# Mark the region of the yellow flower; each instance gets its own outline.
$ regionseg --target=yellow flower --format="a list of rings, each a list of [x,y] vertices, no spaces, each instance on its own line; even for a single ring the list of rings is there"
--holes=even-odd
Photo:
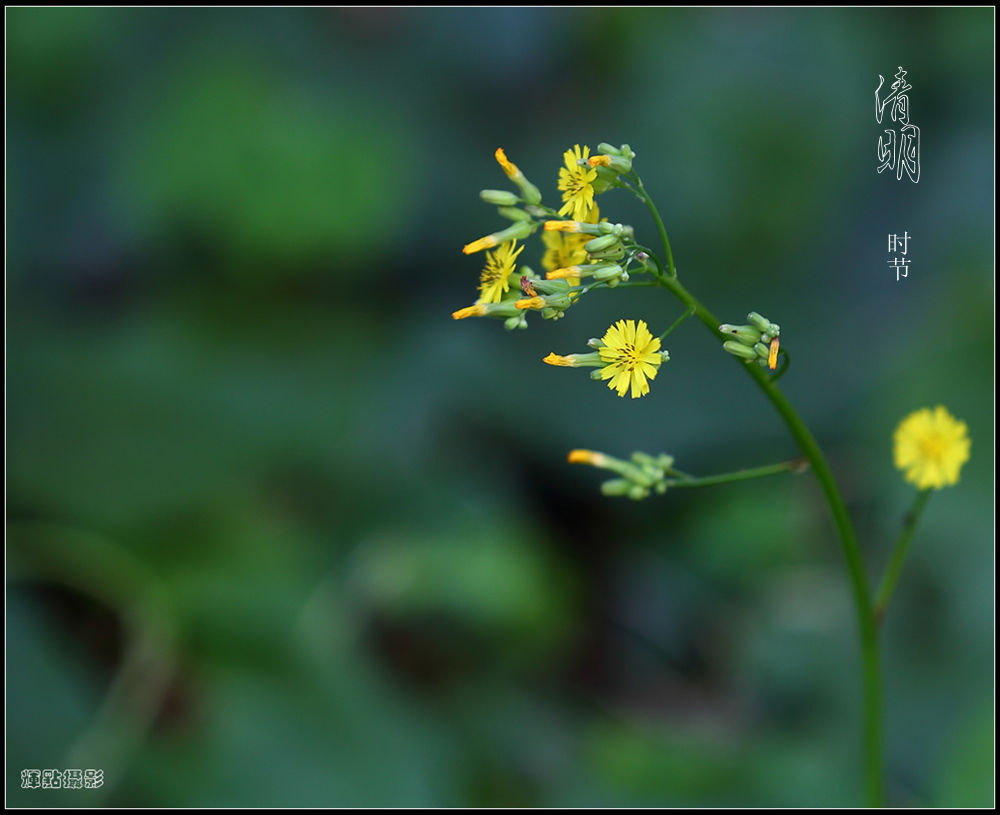
[[[585,221],[589,211],[594,204],[594,190],[592,183],[597,177],[597,172],[585,160],[589,157],[589,147],[584,147],[582,153],[579,145],[575,145],[574,150],[567,150],[564,154],[565,167],[559,170],[558,189],[562,191],[564,204],[558,213],[563,216],[570,215],[574,220]],[[580,161],[585,162],[581,166]]]
[[[933,410],[925,408],[914,412],[901,421],[894,433],[894,454],[895,466],[904,472],[904,478],[922,490],[930,488],[938,489],[958,483],[960,468],[969,459],[971,441],[968,437],[966,424],[956,419],[942,406],[938,406]]]
[[[509,277],[515,270],[515,262],[517,257],[525,247],[516,247],[516,240],[503,243],[496,251],[486,252],[486,264],[481,274],[479,303],[496,303],[500,301],[503,294],[509,290]]]
[[[603,346],[599,348],[600,359],[608,364],[600,371],[601,380],[610,380],[608,388],[617,390],[619,396],[623,397],[631,385],[631,398],[638,398],[650,392],[647,380],[654,379],[663,358],[659,352],[660,340],[652,336],[645,321],[621,320],[610,327],[602,339]]]
[[[542,259],[542,266],[548,272],[581,265],[587,260],[587,254],[583,246],[593,238],[585,234],[565,234],[561,232],[543,231],[542,240],[546,250]],[[599,219],[599,207],[593,206],[585,222],[597,223]],[[581,277],[577,274],[564,277],[572,286],[579,285]]]

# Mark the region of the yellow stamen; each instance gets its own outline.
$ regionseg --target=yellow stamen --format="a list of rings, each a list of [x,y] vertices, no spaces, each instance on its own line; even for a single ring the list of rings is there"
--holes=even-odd
[[[768,363],[769,369],[774,370],[776,366],[779,347],[779,339],[776,337],[771,340],[769,348]]]
[[[610,165],[610,157],[606,155],[596,155],[589,158],[589,164],[591,167],[602,166],[606,167]]]
[[[462,251],[466,254],[471,254],[482,250],[491,248],[497,246],[497,239],[492,235],[484,237],[464,246]]]
[[[453,312],[452,317],[457,320],[472,317],[485,316],[486,310],[485,304],[477,304],[472,306],[466,307]]]
[[[545,302],[542,297],[538,296],[524,299],[520,299],[515,302],[515,307],[520,310],[531,309],[541,309],[545,307]]]
[[[570,451],[568,458],[568,463],[578,463],[587,464],[597,467],[602,467],[606,464],[606,459],[604,455],[600,453],[592,451],[579,449]]]
[[[560,279],[574,277],[579,277],[581,273],[579,266],[570,266],[552,270],[546,273],[547,279]]]
[[[495,153],[495,157],[508,178],[513,179],[520,174],[520,170],[516,165],[509,161],[503,149],[498,147]]]
[[[571,220],[550,220],[545,222],[544,227],[544,231],[554,231],[576,233],[580,231],[580,226],[579,222]]]

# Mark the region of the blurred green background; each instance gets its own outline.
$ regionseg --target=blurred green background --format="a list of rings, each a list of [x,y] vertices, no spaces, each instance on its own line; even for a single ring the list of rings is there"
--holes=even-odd
[[[856,635],[845,574],[829,514],[811,474],[673,493],[638,503],[599,497],[600,473],[565,463],[569,448],[674,453],[681,468],[703,475],[797,456],[795,444],[749,380],[701,327],[688,323],[668,342],[672,357],[644,400],[621,399],[580,372],[541,365],[546,352],[573,352],[621,316],[644,318],[658,334],[681,310],[666,294],[643,288],[589,297],[564,318],[509,335],[493,320],[452,321],[450,312],[473,302],[482,256],[463,257],[460,246],[502,224],[476,192],[507,185],[492,156],[501,145],[554,204],[562,151],[576,143],[627,142],[667,224],[682,280],[723,319],[738,322],[752,308],[778,321],[795,362],[782,384],[830,457],[856,522],[873,581],[913,494],[891,465],[891,430],[912,409],[942,403],[969,425],[973,450],[959,486],[933,496],[883,631],[888,785],[892,803],[919,807],[993,804],[993,10],[63,9],[7,9],[7,798],[9,805],[224,806],[839,806],[862,802]],[[918,185],[875,173],[874,86],[900,64],[909,71],[911,120],[922,129],[922,174]],[[99,791],[20,790],[21,768],[104,768],[106,783]],[[655,228],[638,203],[619,190],[599,198],[603,214],[655,244]],[[887,265],[887,233],[910,233],[911,277],[898,283]],[[540,268],[537,237],[520,259]]]

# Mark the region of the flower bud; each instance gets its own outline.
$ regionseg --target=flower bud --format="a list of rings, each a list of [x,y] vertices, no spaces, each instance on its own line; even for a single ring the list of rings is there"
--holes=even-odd
[[[764,334],[765,333],[769,335],[769,339],[780,334],[780,326],[771,322],[766,318],[756,312],[751,312],[747,315],[747,319]]]
[[[589,162],[592,168],[600,166],[606,167],[618,174],[626,174],[630,172],[632,168],[632,163],[630,158],[626,158],[616,154],[605,154],[590,157]]]
[[[589,253],[594,253],[603,251],[612,248],[620,243],[619,238],[614,235],[605,235],[595,238],[589,241],[584,245],[584,249]]]
[[[619,497],[627,495],[632,488],[632,484],[626,479],[622,478],[607,480],[601,484],[601,491],[605,496],[614,497]]]
[[[574,234],[582,234],[599,235],[606,234],[607,230],[603,229],[604,224],[594,224],[570,220],[549,220],[544,223],[544,231],[555,231]]]
[[[593,276],[596,281],[603,282],[609,282],[613,280],[620,282],[624,276],[624,269],[620,266],[616,264],[602,266],[599,270],[594,272]]]
[[[727,324],[723,324],[719,326],[720,332],[733,336],[735,340],[749,347],[751,347],[761,340],[761,332],[752,326],[738,326]]]
[[[484,202],[502,207],[512,207],[517,205],[520,200],[518,196],[511,192],[504,190],[485,189],[480,191],[479,195]]]
[[[753,348],[736,341],[727,341],[722,344],[725,351],[742,358],[746,360],[753,360],[757,358],[757,355]]]
[[[520,221],[499,232],[481,238],[463,247],[463,253],[468,254],[495,247],[506,241],[525,238],[533,232],[535,226],[527,221]]]
[[[506,155],[502,148],[498,148],[495,153],[496,159],[505,173],[520,189],[525,202],[531,205],[536,205],[540,203],[541,199],[541,195],[537,187],[530,183],[517,166],[508,160]]]
[[[513,221],[531,221],[532,217],[525,211],[521,209],[513,207],[501,207],[497,209],[500,216]]]
[[[516,308],[514,302],[508,300],[495,303],[478,303],[471,306],[460,309],[452,313],[454,319],[464,319],[470,317],[478,317],[482,316],[511,318],[523,316],[520,311]]]

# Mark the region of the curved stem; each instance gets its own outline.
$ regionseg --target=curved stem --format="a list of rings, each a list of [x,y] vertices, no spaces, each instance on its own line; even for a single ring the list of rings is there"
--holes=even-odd
[[[880,623],[887,609],[900,574],[911,542],[922,513],[927,504],[932,490],[926,489],[918,492],[910,509],[904,517],[903,527],[893,550],[890,560],[876,594],[873,613],[876,624]]]
[[[840,491],[824,455],[808,428],[777,386],[759,366],[742,364],[743,368],[752,378],[777,411],[803,451],[819,481],[837,528],[851,586],[860,639],[864,698],[864,749],[866,773],[866,798],[870,806],[881,806],[883,799],[881,682],[877,633],[869,586],[859,545]],[[726,339],[719,330],[719,320],[677,280],[670,247],[662,219],[638,176],[633,172],[632,177],[657,225],[664,245],[670,274],[660,278],[660,284],[690,308],[703,324],[721,341]]]
[[[723,473],[711,476],[686,478],[667,482],[669,488],[682,487],[700,487],[753,479],[791,471],[796,472],[801,472],[807,467],[807,461],[802,458],[775,464]]]

